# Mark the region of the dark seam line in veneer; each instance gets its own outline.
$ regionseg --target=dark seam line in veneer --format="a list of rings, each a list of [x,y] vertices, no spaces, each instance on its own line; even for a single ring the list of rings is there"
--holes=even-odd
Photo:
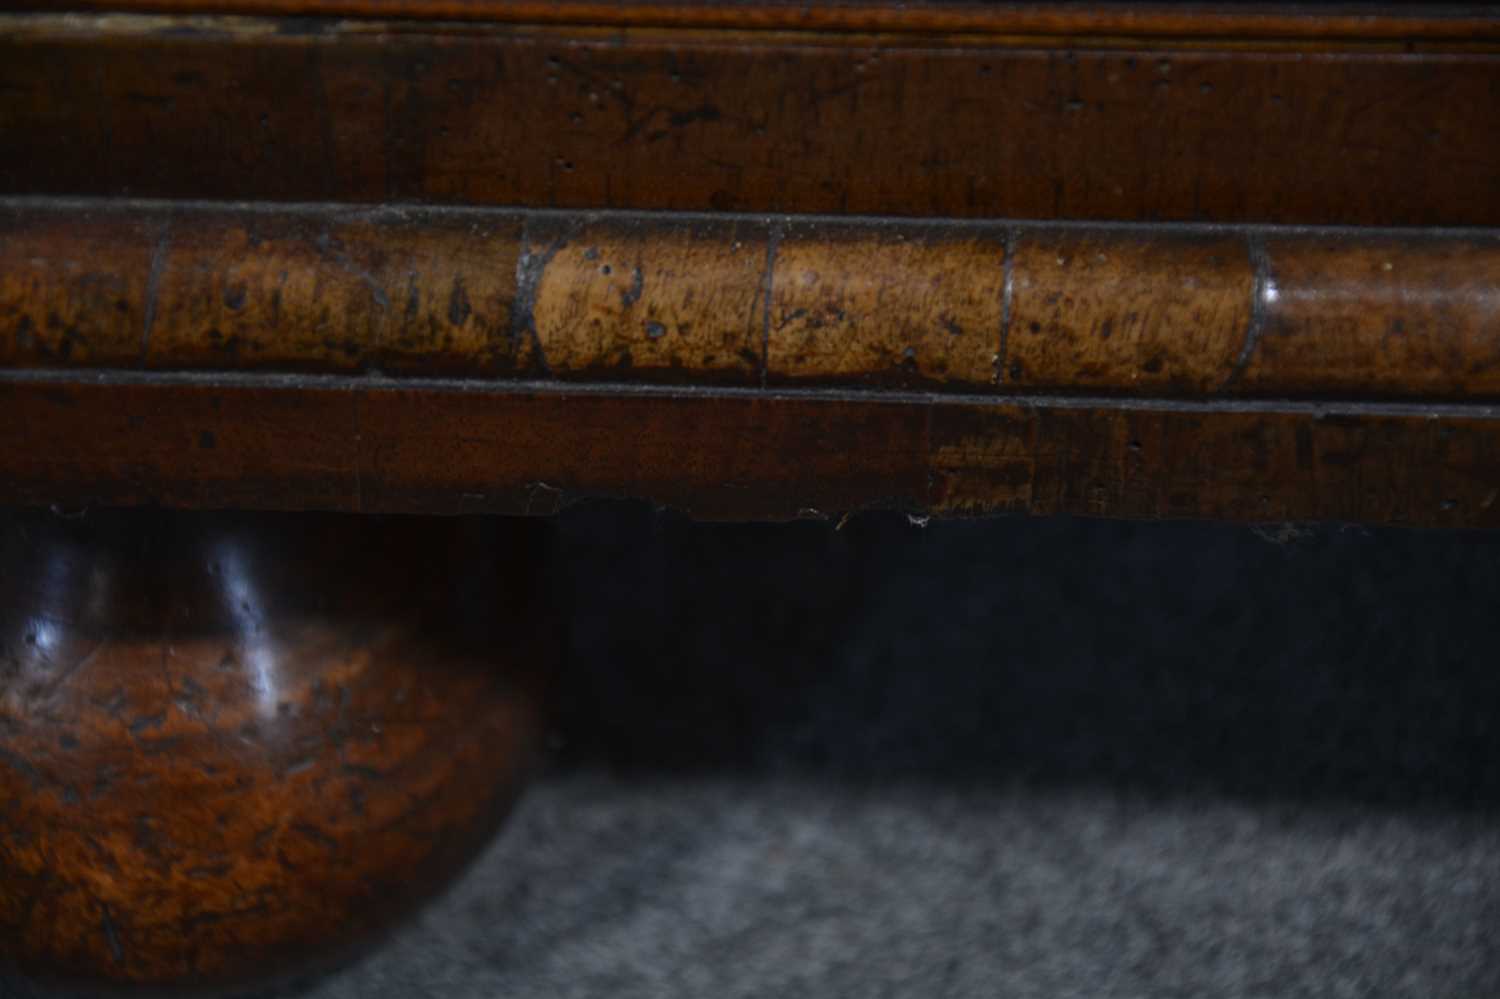
[[[531,243],[531,217],[526,217],[521,220],[519,239],[520,247],[515,268],[516,289],[513,300],[509,333],[513,349],[519,350],[521,342],[534,336],[534,306],[540,276],[532,266]]]
[[[384,375],[251,374],[235,372],[157,372],[124,370],[32,369],[0,369],[0,391],[6,384],[222,388],[228,390],[255,389],[320,392],[387,392],[454,393],[487,396],[621,397],[675,399],[733,399],[841,403],[853,402],[911,406],[1000,408],[1017,407],[1040,410],[1099,410],[1188,413],[1255,413],[1304,415],[1316,418],[1348,416],[1500,419],[1500,403],[1469,403],[1373,400],[1126,397],[1082,394],[1002,395],[818,388],[772,388],[720,386],[668,386],[609,382],[507,381],[425,377],[395,378]]]
[[[765,269],[763,280],[762,325],[762,335],[759,382],[763,389],[769,384],[769,354],[772,329],[772,309],[776,260],[780,244],[784,234],[784,226],[778,222],[772,222],[768,229]]]
[[[423,218],[472,217],[603,222],[643,222],[714,223],[757,222],[764,224],[794,222],[799,226],[833,225],[877,228],[979,230],[1014,229],[1020,234],[1038,231],[1082,231],[1107,233],[1298,236],[1490,239],[1500,242],[1500,227],[1419,227],[1293,224],[952,218],[924,216],[793,214],[617,209],[559,209],[405,203],[391,204],[324,202],[222,201],[16,195],[0,195],[0,210],[122,213],[152,211],[178,215],[209,211],[253,214],[332,215],[331,221],[366,222],[417,222]]]
[[[520,248],[516,269],[517,286],[512,310],[511,335],[515,345],[518,349],[522,340],[528,341],[534,350],[537,369],[545,376],[552,375],[535,319],[535,303],[548,264],[576,236],[579,226],[593,217],[591,213],[571,213],[568,217],[569,224],[561,233],[557,234],[540,254],[533,252],[531,240],[533,235],[531,216],[522,217]]]
[[[1246,250],[1252,267],[1253,281],[1250,304],[1242,348],[1234,362],[1232,370],[1221,385],[1219,391],[1228,391],[1242,378],[1252,359],[1264,329],[1268,304],[1267,297],[1273,290],[1270,274],[1270,266],[1263,239],[1258,233],[1249,233],[1246,237]]]
[[[140,364],[143,368],[148,362],[151,336],[155,320],[160,283],[170,243],[171,219],[162,219],[154,239],[145,294],[140,355]]]
[[[1367,15],[1354,24],[1348,15],[1315,10],[1268,24],[1221,10],[1209,16],[1177,15],[1167,24],[1160,9],[1132,23],[1081,13],[1067,27],[979,7],[960,13],[951,6],[903,8],[899,19],[880,6],[855,7],[818,21],[797,14],[802,8],[781,5],[741,8],[701,4],[629,6],[603,11],[595,4],[573,12],[567,4],[538,7],[477,3],[425,5],[403,10],[388,4],[372,11],[369,2],[322,0],[294,4],[248,0],[218,4],[215,10],[168,0],[139,0],[133,3],[81,0],[68,16],[49,12],[6,12],[3,19],[47,23],[48,27],[74,30],[112,12],[132,15],[130,20],[112,25],[114,33],[149,34],[157,22],[169,21],[180,30],[249,35],[263,22],[308,24],[323,28],[313,38],[357,36],[372,29],[419,35],[465,34],[500,27],[514,31],[618,32],[619,28],[709,34],[730,33],[748,38],[805,39],[826,45],[852,44],[867,38],[987,45],[1108,45],[1326,47],[1407,51],[1409,46],[1474,46],[1494,42],[1498,33],[1491,18],[1474,16],[1471,9],[1437,10],[1425,18]]]

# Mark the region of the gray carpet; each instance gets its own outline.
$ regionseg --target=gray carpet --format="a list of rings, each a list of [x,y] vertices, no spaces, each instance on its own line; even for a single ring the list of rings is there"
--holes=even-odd
[[[709,780],[631,781],[590,774],[553,779],[531,796],[512,828],[446,900],[374,957],[312,989],[311,996],[557,997],[1004,996],[1028,997],[1309,996],[1493,996],[1500,993],[1500,840],[1494,824],[1451,816],[1413,816],[1317,807],[1253,807],[1225,801],[1150,801],[1106,791],[962,791],[906,786],[856,791],[817,782]]]
[[[1006,520],[911,527],[902,516],[863,516],[844,525],[700,526],[622,506],[575,513],[562,521],[558,589],[572,602],[573,642],[553,763],[502,836],[451,891],[378,951],[298,991],[307,997],[698,996],[1500,996],[1500,536],[1345,530],[1259,532],[1221,526]]]

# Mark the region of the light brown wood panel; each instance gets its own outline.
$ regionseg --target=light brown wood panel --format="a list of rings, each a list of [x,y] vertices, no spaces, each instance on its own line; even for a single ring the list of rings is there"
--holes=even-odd
[[[635,220],[591,221],[550,219],[529,225],[527,254],[535,275],[531,317],[522,320],[535,335],[549,372],[564,379],[586,377],[758,385],[762,366],[768,235],[766,226],[746,220],[707,221]]]
[[[1054,231],[1034,230],[1016,234],[1011,283],[1011,303],[1002,372],[1005,385],[1013,390],[1088,391],[1202,395],[1214,393],[1234,378],[1239,360],[1253,333],[1255,271],[1248,245],[1253,237],[1243,234],[1162,231],[1154,233],[1071,229]]]
[[[842,225],[799,223],[778,230],[769,300],[767,376],[772,383],[802,382],[910,387],[924,386],[984,390],[994,385],[1004,322],[1005,240],[1004,230],[891,224]]]

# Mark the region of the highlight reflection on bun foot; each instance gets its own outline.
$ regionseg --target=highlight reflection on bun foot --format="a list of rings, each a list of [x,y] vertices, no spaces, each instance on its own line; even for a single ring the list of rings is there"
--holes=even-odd
[[[530,522],[394,519],[353,516],[140,512],[93,512],[75,519],[30,512],[3,515],[0,531],[0,958],[29,975],[86,984],[231,985],[287,976],[346,956],[441,888],[487,840],[518,793],[540,740],[540,686],[560,645],[541,597],[545,526]]]

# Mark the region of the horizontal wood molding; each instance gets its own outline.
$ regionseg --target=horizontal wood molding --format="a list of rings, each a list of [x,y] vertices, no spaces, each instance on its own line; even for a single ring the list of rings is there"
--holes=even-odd
[[[0,366],[15,368],[309,373],[696,386],[844,388],[990,395],[1085,394],[1143,398],[1500,401],[1500,232],[974,223],[878,219],[163,204],[0,200]]]
[[[591,496],[643,499],[700,517],[737,519],[836,518],[846,511],[877,507],[940,515],[1011,513],[1277,521],[1319,520],[1430,526],[1500,526],[1500,410],[1478,406],[1184,402],[1098,398],[988,399],[907,394],[538,385],[312,376],[208,376],[110,373],[92,377],[0,371],[0,503],[74,506],[139,504],[207,508],[319,509],[370,512],[549,514]]]
[[[80,0],[63,9],[0,4],[0,255],[0,502],[436,512],[546,513],[581,497],[632,496],[715,518],[830,516],[871,506],[941,514],[1020,512],[1500,527],[1500,129],[1500,19],[1482,10],[1065,5],[534,2],[527,0]]]
[[[806,3],[801,0],[684,0],[673,2],[629,0],[73,0],[44,4],[31,0],[3,0],[0,10],[23,10],[165,13],[184,15],[249,15],[294,18],[362,18],[617,27],[685,27],[748,31],[798,31],[940,35],[1040,36],[1045,37],[1311,41],[1343,43],[1500,40],[1500,26],[1486,7],[1476,4],[1421,5],[1260,3],[1243,5],[1170,3],[1101,3],[875,2],[871,1]]]
[[[1113,7],[681,6],[475,4],[451,8],[502,21],[336,20],[119,14],[0,14],[0,193],[238,200],[392,202],[541,208],[855,214],[943,217],[1419,226],[1500,225],[1500,132],[1492,122],[1500,85],[1500,17],[1177,10],[1133,13]],[[433,14],[437,7],[358,4],[360,12]],[[313,14],[324,8],[299,2],[264,10]],[[827,18],[851,31],[821,30]]]
[[[641,497],[704,517],[771,518],[832,515],[873,506],[947,515],[1007,512],[1500,526],[1499,240],[1495,233],[1247,227],[955,223],[907,220],[9,200],[0,210],[0,502],[539,514],[584,497]]]

